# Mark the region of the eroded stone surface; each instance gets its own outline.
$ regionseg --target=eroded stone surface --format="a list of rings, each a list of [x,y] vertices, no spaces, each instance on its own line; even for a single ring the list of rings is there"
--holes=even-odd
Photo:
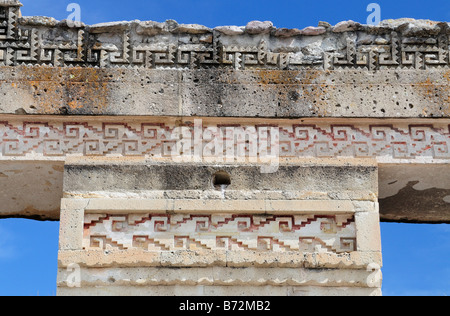
[[[308,165],[298,166],[280,165],[275,172],[267,174],[261,173],[258,165],[222,165],[211,164],[207,165],[195,164],[152,164],[147,161],[133,163],[129,162],[125,164],[111,160],[100,160],[92,161],[92,166],[80,159],[77,163],[67,162],[65,168],[64,194],[76,193],[111,192],[119,190],[127,193],[151,191],[162,191],[175,197],[178,191],[178,198],[189,197],[190,192],[194,197],[196,192],[203,192],[203,198],[216,199],[245,199],[254,200],[259,195],[268,199],[276,199],[281,196],[283,200],[296,199],[311,196],[315,193],[326,192],[324,199],[336,197],[342,199],[371,200],[371,193],[377,192],[377,166],[368,164],[352,166],[329,162],[329,164],[319,165],[315,163]],[[214,174],[220,171],[230,174],[231,183],[222,193],[220,188],[215,188],[212,181]]]
[[[357,70],[342,70],[329,72],[318,70],[298,70],[292,71],[270,70],[185,70],[181,72],[177,70],[128,69],[122,70],[88,68],[57,68],[16,66],[18,67],[3,67],[0,76],[0,111],[5,114],[100,115],[126,116],[143,115],[147,116],[208,117],[254,117],[277,118],[326,117],[346,117],[397,118],[416,117],[423,118],[448,117],[450,109],[448,87],[449,81],[448,71],[435,69],[425,72],[414,72],[406,70],[389,70],[373,73]]]
[[[64,164],[60,162],[53,162],[49,161],[45,162],[21,161],[12,162],[13,161],[0,161],[0,218],[7,217],[22,217],[40,219],[48,219],[55,220],[59,219],[60,203],[62,197],[63,175]]]
[[[67,27],[67,22],[45,17],[21,17],[17,2],[4,2],[0,10],[0,66],[2,70],[0,81],[0,95],[5,96],[0,103],[0,113],[116,115],[134,115],[284,117],[449,117],[449,39],[450,29],[448,23],[406,19],[385,21],[378,26],[362,25],[352,21],[341,22],[334,27],[322,21],[318,26],[301,29],[276,28],[271,22],[252,21],[245,26],[219,26],[213,29],[196,24],[179,24],[171,19],[165,22],[141,21],[124,21],[85,26]]]
[[[0,181],[9,186],[4,193],[8,201],[0,211],[0,216],[40,216],[61,198],[58,293],[62,295],[128,293],[159,295],[381,295],[381,261],[378,192],[379,182],[383,219],[442,221],[447,214],[450,195],[446,181],[439,184],[427,173],[412,174],[428,164],[435,164],[434,174],[447,175],[450,156],[449,23],[404,19],[368,26],[352,21],[295,29],[278,28],[270,22],[252,21],[245,26],[220,26],[215,28],[175,22],[125,21],[87,25],[43,17],[21,17],[19,1],[0,0]],[[211,146],[211,135],[215,135],[216,154],[240,148],[245,156],[222,160],[202,150]],[[275,146],[276,169],[266,169],[262,161],[271,146]],[[425,203],[434,208],[426,214],[415,211]],[[56,218],[58,210],[43,215]],[[205,119],[205,126],[198,126],[199,117]],[[409,219],[404,218],[405,206],[410,212]],[[27,196],[18,202],[17,193]],[[183,138],[176,134],[178,128],[183,131]],[[393,173],[389,173],[392,164],[397,164]],[[22,192],[13,192],[22,183]],[[177,148],[180,141],[189,145]],[[175,157],[173,148],[183,156]],[[61,175],[65,163],[64,182]]]
[[[59,261],[59,294],[77,293],[77,287],[72,290],[68,276],[74,267],[78,267],[80,282],[78,286],[89,292],[95,287],[114,290],[127,285],[141,287],[143,293],[155,290],[159,287],[177,285],[189,290],[189,286],[209,286],[219,291],[222,285],[230,286],[229,293],[262,293],[267,285],[276,286],[276,292],[288,294],[292,285],[308,291],[307,286],[325,287],[317,293],[327,294],[330,287],[355,287],[355,291],[361,293],[381,288],[381,249],[377,195],[377,164],[368,160],[341,161],[311,160],[302,166],[282,165],[269,176],[256,171],[254,166],[235,165],[167,164],[149,165],[144,161],[84,159],[74,158],[66,162],[64,187],[65,197],[62,201],[61,226],[71,228],[61,230]],[[228,185],[218,188],[214,188],[214,176],[218,171],[229,174]],[[291,190],[299,195],[276,200],[277,192],[289,192]],[[181,278],[171,271],[175,268],[190,268],[188,273]],[[193,190],[201,192],[202,198],[195,199],[185,194]],[[155,270],[150,279],[146,273],[144,267],[151,267]],[[252,191],[265,192],[258,201]],[[215,197],[207,192],[217,190],[221,193]],[[317,199],[321,192],[328,192],[328,196]],[[80,187],[79,183],[89,183],[89,187]],[[374,272],[377,276],[375,284],[371,280]],[[106,278],[94,277],[99,273]],[[164,194],[155,199],[162,190]]]
[[[387,221],[408,222],[441,223],[449,223],[450,213],[450,201],[447,199],[450,194],[450,181],[448,176],[442,176],[450,174],[450,164],[437,164],[435,165],[424,165],[420,166],[406,165],[388,165],[380,170],[380,214],[382,218]]]

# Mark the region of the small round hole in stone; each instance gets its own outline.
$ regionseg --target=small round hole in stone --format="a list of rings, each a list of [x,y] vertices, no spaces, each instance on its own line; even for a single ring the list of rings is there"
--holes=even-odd
[[[218,190],[222,190],[226,189],[230,184],[231,186],[231,178],[229,174],[227,172],[223,171],[219,171],[214,174],[212,178],[212,183],[215,189]]]

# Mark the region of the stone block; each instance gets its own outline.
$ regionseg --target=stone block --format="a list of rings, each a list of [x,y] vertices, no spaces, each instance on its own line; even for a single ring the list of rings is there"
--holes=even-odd
[[[377,251],[381,252],[381,238],[380,225],[379,214],[376,212],[360,212],[355,214],[355,219],[357,230],[356,238],[358,241],[358,251],[362,252],[367,251]]]

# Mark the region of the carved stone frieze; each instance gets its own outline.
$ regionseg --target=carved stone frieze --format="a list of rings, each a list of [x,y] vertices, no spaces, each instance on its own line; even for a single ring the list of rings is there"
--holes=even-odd
[[[445,23],[404,20],[383,23],[379,26],[369,26],[346,22],[341,23],[335,27],[310,27],[303,30],[278,29],[268,22],[251,22],[245,27],[217,27],[213,29],[200,25],[180,24],[171,20],[163,23],[138,21],[106,23],[89,26],[77,22],[74,26],[66,21],[60,22],[50,18],[20,16],[20,4],[16,1],[3,1],[0,7],[0,65],[12,66],[21,65],[34,65],[62,67],[135,68],[150,68],[200,69],[209,68],[255,69],[297,70],[302,69],[320,69],[329,70],[342,68],[375,70],[395,68],[409,69],[449,68],[449,25]]]

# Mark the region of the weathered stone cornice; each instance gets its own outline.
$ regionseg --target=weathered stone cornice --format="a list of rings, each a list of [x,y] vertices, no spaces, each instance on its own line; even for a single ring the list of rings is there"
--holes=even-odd
[[[322,21],[319,26],[297,29],[275,28],[271,22],[252,21],[244,27],[230,26],[220,26],[213,29],[197,24],[179,24],[172,20],[161,23],[150,21],[137,21],[104,23],[89,26],[71,21],[59,21],[46,17],[20,17],[20,2],[11,0],[0,2],[0,66],[30,65],[114,68],[177,68],[198,69],[219,67],[237,69],[277,69],[281,70],[320,69],[328,70],[345,68],[375,70],[397,68],[427,69],[449,67],[449,40],[450,28],[448,23],[406,19],[384,21],[377,26],[362,25],[352,21],[341,22],[334,26]]]
[[[433,118],[450,116],[450,96],[448,87],[450,82],[449,23],[407,19],[384,21],[377,26],[362,25],[352,21],[341,22],[334,26],[322,21],[318,26],[299,29],[275,28],[271,22],[252,21],[244,27],[232,26],[220,26],[213,29],[196,24],[179,24],[171,19],[163,23],[148,21],[115,22],[90,25],[45,17],[21,17],[19,2],[3,1],[0,10],[0,95],[7,96],[0,101],[0,114],[39,114],[172,116],[297,118],[302,117],[340,117],[403,118],[416,117]]]
[[[0,0],[0,7],[20,7],[23,5],[17,0]]]

